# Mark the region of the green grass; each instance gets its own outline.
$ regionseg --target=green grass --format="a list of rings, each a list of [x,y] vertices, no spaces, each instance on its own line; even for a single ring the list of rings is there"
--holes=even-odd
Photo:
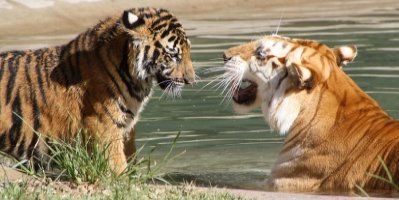
[[[109,146],[101,147],[95,140],[82,137],[80,136],[85,133],[82,130],[73,141],[67,143],[60,141],[52,141],[48,146],[52,155],[47,163],[42,166],[39,170],[34,170],[30,165],[26,165],[27,161],[18,162],[14,166],[25,173],[31,175],[32,179],[17,181],[9,181],[6,176],[0,182],[0,199],[108,199],[190,199],[194,200],[199,199],[243,199],[225,192],[219,192],[213,189],[207,190],[200,190],[191,184],[171,185],[161,178],[164,174],[160,173],[163,166],[174,159],[172,155],[174,145],[181,133],[178,133],[171,148],[165,155],[164,159],[157,164],[151,160],[151,153],[142,158],[136,158],[127,166],[129,166],[121,175],[117,176],[112,173],[108,164],[109,159],[105,152]],[[163,185],[155,184],[155,182],[159,183],[159,180],[163,181]],[[48,170],[50,165],[53,170]]]
[[[162,186],[143,183],[139,184],[129,184],[129,182],[122,182],[118,183],[114,182],[108,185],[98,185],[91,187],[93,185],[80,185],[73,189],[67,189],[63,187],[51,185],[43,185],[37,184],[27,181],[28,182],[12,183],[8,183],[0,187],[0,198],[5,200],[24,199],[71,199],[75,200],[80,199],[94,199],[92,200],[103,199],[117,200],[128,199],[178,199],[197,200],[208,199],[223,200],[242,199],[226,192],[219,192],[212,189],[205,191],[201,191],[189,184],[178,186]]]
[[[74,182],[80,183],[83,182],[94,183],[98,181],[103,177],[107,177],[111,176],[110,169],[108,162],[108,158],[106,152],[108,145],[104,148],[100,148],[99,144],[95,143],[91,144],[89,139],[84,141],[82,134],[78,134],[78,136],[72,143],[68,143],[57,141],[52,141],[49,145],[52,155],[50,162],[54,163],[56,167],[62,170],[60,176],[61,178],[65,178]]]

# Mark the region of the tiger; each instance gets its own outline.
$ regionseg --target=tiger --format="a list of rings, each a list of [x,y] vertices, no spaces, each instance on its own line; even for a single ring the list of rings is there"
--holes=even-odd
[[[20,51],[9,51],[0,53],[0,150],[19,159],[34,161],[49,151],[46,142],[48,138],[66,140],[73,139],[82,127],[86,130],[88,136],[98,138],[98,143],[109,146],[106,150],[112,171],[119,174],[126,169],[128,160],[135,154],[135,126],[144,107],[151,96],[154,86],[159,86],[163,91],[175,97],[180,94],[184,85],[193,84],[196,79],[190,52],[191,44],[182,25],[169,10],[144,7],[129,9],[101,21],[66,44],[52,47]]]
[[[357,48],[353,45],[344,45],[331,48],[325,44],[314,40],[284,37],[277,35],[268,35],[254,41],[230,48],[223,53],[224,67],[223,80],[231,91],[227,98],[232,99],[233,109],[239,113],[245,113],[260,107],[266,122],[280,134],[286,136],[278,156],[264,185],[265,190],[289,192],[357,194],[365,191],[369,193],[380,192],[394,193],[394,186],[387,182],[378,180],[377,176],[388,179],[386,167],[394,180],[399,180],[399,122],[391,117],[345,73],[342,67],[353,61],[357,54]]]

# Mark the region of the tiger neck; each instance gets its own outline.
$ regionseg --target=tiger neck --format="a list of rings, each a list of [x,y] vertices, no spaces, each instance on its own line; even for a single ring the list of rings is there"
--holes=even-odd
[[[152,87],[152,78],[150,77],[141,78],[136,71],[136,58],[139,52],[140,51],[130,44],[129,45],[126,36],[122,36],[116,38],[108,44],[101,47],[100,54],[96,57],[101,61],[97,64],[100,68],[99,71],[101,71],[108,81],[108,84],[113,84],[118,91],[120,97],[122,97],[126,101],[132,100],[134,101],[141,102],[150,95]],[[102,56],[107,56],[106,59],[100,57]]]
[[[301,101],[300,108],[301,112],[295,120],[290,129],[276,164],[279,167],[288,166],[292,167],[297,164],[301,163],[312,163],[320,159],[325,159],[325,153],[332,154],[331,159],[319,164],[327,168],[334,168],[347,162],[346,159],[349,155],[359,153],[359,155],[372,148],[374,153],[369,152],[370,160],[375,159],[378,153],[384,152],[384,146],[370,146],[378,143],[374,143],[366,144],[370,141],[375,141],[380,140],[390,134],[395,134],[395,129],[399,131],[399,122],[396,122],[387,115],[372,98],[365,93],[348,78],[348,82],[341,78],[339,84],[329,82],[316,88],[311,97],[307,93],[302,96],[307,96],[306,101],[302,100],[299,94],[295,99]],[[387,127],[388,132],[380,131],[381,127]],[[362,147],[361,143],[367,143]],[[364,163],[365,167],[370,166]]]
[[[141,79],[134,73],[135,58],[139,51],[128,45],[127,35],[121,34],[117,34],[117,32],[107,33],[112,35],[112,38],[108,37],[107,41],[97,35],[88,38],[89,31],[82,34],[65,46],[61,47],[60,64],[53,70],[61,72],[64,71],[75,73],[70,76],[74,79],[64,79],[60,78],[56,79],[59,90],[64,91],[67,96],[80,99],[81,103],[75,103],[71,102],[71,104],[78,104],[85,106],[85,101],[93,103],[100,102],[107,104],[111,102],[117,102],[128,109],[132,110],[135,114],[141,110],[142,102],[146,102],[152,91],[152,82],[151,78]],[[91,45],[85,45],[82,41],[90,40]],[[80,37],[88,37],[84,39]],[[97,48],[90,48],[95,46]]]

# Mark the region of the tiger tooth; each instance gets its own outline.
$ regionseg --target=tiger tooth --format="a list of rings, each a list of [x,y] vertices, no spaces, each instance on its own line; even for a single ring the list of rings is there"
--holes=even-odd
[[[243,80],[240,84],[240,88],[243,89],[244,89],[250,86],[252,83],[247,80]]]

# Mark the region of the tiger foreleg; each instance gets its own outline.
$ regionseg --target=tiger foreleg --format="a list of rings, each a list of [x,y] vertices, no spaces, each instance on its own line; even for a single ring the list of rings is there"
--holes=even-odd
[[[128,161],[132,161],[130,160],[135,159],[136,155],[135,156],[136,152],[135,137],[135,129],[132,129],[129,134],[124,143],[124,152],[126,157]]]
[[[124,150],[124,145],[123,138],[121,137],[110,141],[109,146],[107,150],[109,154],[109,164],[112,171],[117,175],[119,175],[126,169],[127,165],[127,161]]]

